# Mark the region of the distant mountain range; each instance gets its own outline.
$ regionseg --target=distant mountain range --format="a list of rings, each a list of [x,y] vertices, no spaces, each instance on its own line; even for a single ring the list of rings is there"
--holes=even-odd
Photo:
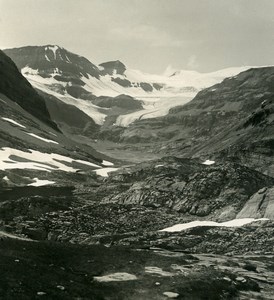
[[[167,114],[170,108],[187,103],[202,89],[220,82],[225,78],[233,76],[251,67],[244,67],[231,68],[209,73],[199,73],[195,71],[169,71],[162,75],[149,74],[136,70],[129,69],[121,61],[111,61],[95,65],[86,58],[73,53],[61,47],[54,45],[32,46],[3,50],[14,61],[23,74],[36,89],[53,96],[65,103],[75,106],[91,118],[98,125],[111,124],[109,125],[127,126],[136,120],[159,117]]]
[[[112,61],[96,65],[85,58],[57,46],[48,45],[46,46],[33,46],[4,50],[6,54],[12,58],[25,77],[39,93],[35,93],[23,78],[18,76],[18,82],[24,82],[24,89],[20,93],[13,89],[7,90],[10,97],[15,93],[17,103],[43,121],[61,131],[70,139],[97,147],[96,140],[104,140],[121,143],[138,152],[181,156],[225,159],[229,157],[268,174],[274,174],[274,166],[271,158],[273,139],[273,98],[274,92],[272,82],[274,67],[247,67],[231,68],[211,73],[203,74],[193,71],[177,71],[169,69],[162,75],[145,74],[140,71],[128,69],[121,61]],[[22,95],[30,95],[28,99],[36,99],[30,106]],[[2,81],[2,86],[19,86],[13,83],[6,84]]]

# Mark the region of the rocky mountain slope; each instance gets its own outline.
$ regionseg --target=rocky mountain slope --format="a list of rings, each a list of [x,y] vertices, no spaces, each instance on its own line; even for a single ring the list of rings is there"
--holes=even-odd
[[[0,52],[0,62],[2,66],[0,72],[1,79],[0,88],[1,93],[0,98],[1,103],[0,108],[0,174],[0,186],[34,185],[53,184],[61,184],[67,181],[76,171],[83,170],[93,170],[97,172],[111,165],[110,161],[104,160],[104,156],[100,154],[90,147],[78,143],[63,135],[51,117],[44,98],[35,91],[26,79],[22,76],[13,62],[2,52]]]
[[[74,186],[65,189],[46,187],[38,189],[26,189],[18,188],[13,191],[3,190],[1,197],[0,214],[4,226],[11,232],[40,240],[46,239],[85,244],[108,243],[148,245],[154,240],[153,245],[160,243],[164,235],[170,246],[176,247],[177,240],[172,238],[174,233],[158,233],[163,229],[174,225],[198,220],[223,222],[227,221],[247,218],[262,219],[266,222],[274,218],[272,208],[274,199],[271,191],[274,184],[274,179],[251,169],[232,163],[207,165],[195,160],[183,159],[169,157],[160,160],[142,163],[135,166],[123,168],[113,173],[103,181],[96,177],[75,176]],[[36,199],[39,193],[39,201]]]
[[[1,50],[0,52],[0,93],[4,95],[9,98],[20,106],[25,110],[36,117],[40,120],[46,123],[52,127],[52,128],[57,129],[55,124],[50,120],[50,117],[46,107],[44,99],[38,95],[36,91],[32,88],[28,81],[19,73],[17,68],[11,59],[5,55]]]

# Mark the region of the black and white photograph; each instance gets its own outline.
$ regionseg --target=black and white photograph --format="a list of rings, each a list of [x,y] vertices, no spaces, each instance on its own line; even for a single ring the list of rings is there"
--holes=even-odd
[[[69,300],[274,300],[274,0],[0,0],[0,300],[62,299]]]

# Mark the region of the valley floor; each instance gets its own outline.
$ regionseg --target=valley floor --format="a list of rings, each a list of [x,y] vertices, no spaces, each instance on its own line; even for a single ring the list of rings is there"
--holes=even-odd
[[[131,164],[143,162],[149,160],[154,160],[160,158],[162,155],[156,151],[151,148],[151,144],[146,145],[145,143],[139,144],[135,144],[135,145],[123,143],[124,144],[115,142],[98,140],[98,141],[91,140],[84,137],[80,137],[79,141],[84,142],[91,146],[97,151],[108,156],[122,161],[124,165],[127,164]]]
[[[263,256],[238,256],[234,257],[213,255],[193,255],[185,253],[168,251],[160,249],[143,249],[122,247],[88,246],[83,246],[52,242],[38,242],[24,241],[2,237],[0,243],[1,272],[0,283],[0,299],[103,299],[156,300],[172,298],[181,299],[271,299],[274,291],[274,272],[273,255]]]

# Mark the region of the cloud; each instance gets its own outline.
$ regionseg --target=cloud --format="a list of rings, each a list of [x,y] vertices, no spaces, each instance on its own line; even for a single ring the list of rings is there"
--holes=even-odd
[[[197,70],[199,67],[200,66],[197,60],[197,59],[196,55],[191,55],[188,60],[187,65],[188,68],[192,70]]]
[[[153,26],[145,25],[138,25],[140,26],[124,27],[117,27],[110,30],[110,38],[131,41],[137,41],[144,42],[154,47],[181,47],[186,43],[183,41],[175,38],[171,36],[165,31],[159,29]]]

